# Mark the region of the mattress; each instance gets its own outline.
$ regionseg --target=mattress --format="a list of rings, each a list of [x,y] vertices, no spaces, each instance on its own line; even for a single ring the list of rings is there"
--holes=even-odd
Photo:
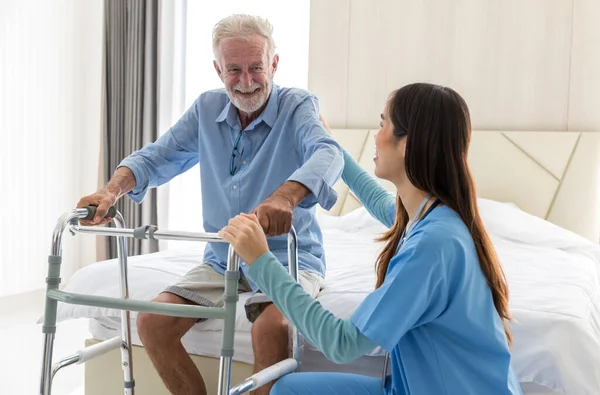
[[[511,325],[514,339],[513,352],[513,367],[524,388],[550,389],[569,394],[598,395],[600,387],[600,247],[586,239],[526,213],[511,205],[480,199],[479,204],[483,220],[495,246],[508,279],[510,291],[510,308],[515,320]],[[317,296],[320,303],[339,318],[348,318],[375,285],[374,261],[382,245],[372,241],[385,230],[361,208],[342,217],[318,216],[322,227],[327,260],[327,274],[323,291]],[[132,299],[149,300],[201,261],[203,246],[199,244],[185,249],[169,250],[129,259],[130,294]],[[74,273],[65,291],[117,297],[119,280],[118,262],[111,260],[90,265]],[[118,334],[120,312],[112,309],[59,304],[58,320],[89,317],[93,335],[101,340]],[[210,320],[196,325],[182,339],[189,353],[212,356],[218,356],[222,321]],[[383,352],[378,348],[352,366],[339,367],[327,362],[309,343],[305,346],[306,370],[329,370],[346,369],[379,377]],[[253,360],[250,344],[250,325],[245,317],[242,306],[249,294],[241,294],[237,314],[234,359],[250,364]],[[140,344],[133,323],[132,338],[134,344]],[[137,314],[131,313],[134,322]]]
[[[338,372],[360,374],[380,378],[384,362],[384,356],[364,356],[348,364],[340,365],[333,363],[325,358],[323,354],[310,347],[304,350],[301,368],[302,372]],[[221,339],[221,333],[217,331],[203,331],[192,330],[181,339],[187,350],[195,349],[200,351],[193,353],[207,356],[218,357]],[[104,340],[120,335],[120,319],[113,317],[90,318],[89,331],[95,339]],[[235,354],[234,359],[240,361],[251,364],[253,360],[250,335],[248,332],[237,332],[234,340]],[[522,383],[521,385],[524,395],[555,395],[559,392],[535,383]],[[133,328],[132,337],[132,344],[141,345],[137,332]]]

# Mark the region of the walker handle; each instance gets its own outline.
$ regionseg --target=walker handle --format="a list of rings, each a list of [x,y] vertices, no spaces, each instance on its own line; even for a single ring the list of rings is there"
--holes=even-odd
[[[82,219],[88,220],[92,220],[95,217],[97,206],[95,205],[90,205],[83,207],[83,208],[87,209],[88,213],[86,217]],[[105,216],[105,218],[114,218],[117,213],[116,207],[112,206],[111,206]]]

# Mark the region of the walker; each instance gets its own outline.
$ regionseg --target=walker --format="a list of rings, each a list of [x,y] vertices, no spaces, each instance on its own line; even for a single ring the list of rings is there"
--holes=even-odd
[[[179,317],[217,319],[224,319],[218,383],[218,395],[238,395],[262,386],[269,382],[298,369],[300,365],[301,357],[300,337],[296,329],[291,325],[291,357],[267,368],[253,375],[235,387],[230,389],[231,364],[234,351],[234,338],[236,307],[238,299],[239,257],[230,245],[229,250],[227,268],[225,274],[224,307],[208,307],[189,305],[178,305],[129,299],[127,269],[127,250],[125,237],[133,237],[138,239],[198,241],[202,242],[227,243],[218,234],[169,231],[161,231],[154,225],[143,226],[133,229],[127,229],[122,215],[112,206],[106,216],[113,218],[116,228],[80,226],[79,219],[90,220],[95,216],[96,206],[88,206],[65,213],[60,217],[53,233],[52,248],[48,260],[49,264],[44,318],[42,330],[44,334],[44,343],[40,391],[40,395],[51,395],[53,377],[60,369],[73,364],[80,364],[120,347],[124,374],[124,395],[133,395],[135,384],[133,372],[130,327],[130,311],[145,312]],[[62,255],[62,235],[67,226],[72,234],[78,233],[95,235],[114,236],[118,238],[118,254],[121,282],[120,286],[121,298],[114,298],[71,293],[59,290]],[[57,302],[118,309],[121,310],[121,335],[83,349],[52,364],[54,339],[56,328]],[[293,226],[288,236],[288,267],[290,275],[297,281],[298,271],[298,249],[296,233]]]

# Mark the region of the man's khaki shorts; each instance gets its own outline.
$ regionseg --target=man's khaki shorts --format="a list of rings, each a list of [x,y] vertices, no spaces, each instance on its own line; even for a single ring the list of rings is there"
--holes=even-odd
[[[175,285],[167,287],[163,292],[166,292],[174,294],[199,305],[209,307],[219,307],[223,306],[224,281],[224,276],[215,271],[211,265],[203,264],[192,269],[179,280]],[[267,304],[272,303],[271,298],[260,291],[245,301],[245,309],[248,320],[252,323],[256,320]],[[315,298],[321,290],[323,286],[323,278],[319,275],[315,273],[303,270],[298,270],[298,282],[308,294]],[[238,293],[250,292],[252,291],[245,276],[241,275],[238,285]]]

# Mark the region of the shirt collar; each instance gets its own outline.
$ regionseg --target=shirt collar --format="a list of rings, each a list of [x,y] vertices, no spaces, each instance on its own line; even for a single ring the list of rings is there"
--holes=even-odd
[[[262,119],[268,126],[272,128],[276,122],[278,111],[278,102],[279,104],[278,98],[279,88],[277,85],[273,84],[270,96],[269,97],[267,105],[261,114],[260,113],[259,119],[263,118]]]
[[[273,84],[271,92],[266,107],[255,121],[251,124],[256,125],[263,121],[270,127],[272,128],[276,120],[278,112],[278,98],[279,88],[277,85]],[[227,103],[215,121],[218,123],[226,121],[230,127],[239,129],[240,127],[239,119],[237,109],[228,97]]]

